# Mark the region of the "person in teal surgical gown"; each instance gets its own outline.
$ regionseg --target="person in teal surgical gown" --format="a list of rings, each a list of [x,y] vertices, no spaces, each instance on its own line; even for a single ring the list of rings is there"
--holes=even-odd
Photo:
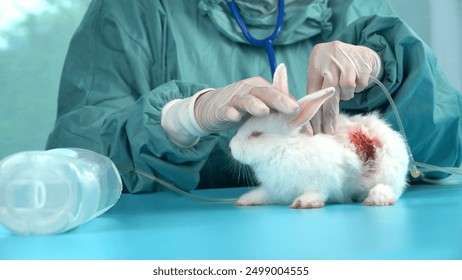
[[[225,0],[139,0],[135,1],[113,0],[93,0],[70,44],[60,83],[57,121],[47,143],[47,148],[66,147],[81,147],[107,155],[119,166],[129,166],[148,172],[183,189],[232,187],[246,184],[230,165],[229,141],[242,119],[251,114],[264,116],[271,108],[291,115],[299,109],[293,101],[282,98],[279,92],[271,86],[271,73],[265,49],[249,44],[242,34]],[[377,77],[392,94],[402,119],[415,160],[441,166],[459,166],[462,158],[461,131],[461,94],[450,85],[441,71],[431,50],[392,10],[385,0],[285,0],[283,28],[273,45],[277,62],[287,65],[290,93],[298,98],[329,85],[335,86],[338,93],[312,123],[315,133],[333,133],[333,121],[337,108],[348,113],[362,113],[378,109],[397,130],[397,125],[386,98],[380,88],[368,81],[369,75]],[[234,0],[252,35],[257,38],[265,37],[273,31],[278,11],[276,0],[243,1]],[[158,191],[162,187],[139,174],[120,168],[126,191],[134,193]]]

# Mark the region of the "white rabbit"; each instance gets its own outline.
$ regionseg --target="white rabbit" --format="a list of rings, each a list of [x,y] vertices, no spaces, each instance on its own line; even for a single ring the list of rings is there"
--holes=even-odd
[[[267,117],[252,117],[244,123],[230,142],[231,151],[234,158],[252,168],[261,186],[241,196],[235,203],[240,206],[246,206],[270,204],[288,204],[293,208],[321,208],[327,203],[347,203],[359,201],[366,205],[393,205],[405,190],[409,159],[404,140],[399,133],[393,130],[375,113],[364,115],[347,116],[343,114],[338,114],[334,135],[320,134],[313,135],[309,121],[325,101],[334,94],[335,88],[328,88],[306,96],[298,101],[301,109],[296,117],[273,112]],[[289,95],[285,65],[281,64],[276,70],[273,85],[283,92]]]

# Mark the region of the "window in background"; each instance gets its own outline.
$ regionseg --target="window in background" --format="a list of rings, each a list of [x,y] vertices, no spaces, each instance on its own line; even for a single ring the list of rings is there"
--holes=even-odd
[[[66,51],[71,37],[78,25],[88,5],[89,0],[2,0],[0,4],[0,129],[0,159],[12,153],[27,150],[43,150],[49,133],[53,127],[56,114],[57,95],[60,75]]]

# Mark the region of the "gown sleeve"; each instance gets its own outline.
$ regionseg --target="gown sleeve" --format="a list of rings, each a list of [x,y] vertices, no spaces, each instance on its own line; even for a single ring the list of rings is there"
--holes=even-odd
[[[120,5],[113,5],[111,1],[93,1],[70,43],[61,78],[58,101],[58,112],[55,126],[48,139],[47,148],[66,147],[79,147],[95,151],[110,157],[119,169],[124,183],[125,190],[133,193],[154,191],[160,189],[159,185],[129,170],[133,168],[139,169],[176,185],[185,190],[190,190],[196,187],[199,181],[199,172],[216,144],[216,137],[203,137],[199,143],[190,148],[180,148],[170,141],[159,123],[162,107],[171,100],[190,96],[207,86],[175,80],[162,83],[163,77],[155,76],[153,72],[163,73],[165,45],[163,26],[164,13],[161,6],[150,7],[148,25],[143,18],[142,9],[136,6],[146,2],[118,1]]]
[[[400,114],[408,141],[415,160],[434,165],[451,167],[460,166],[462,154],[462,129],[461,114],[462,102],[461,93],[452,87],[439,67],[435,56],[431,49],[398,17],[388,16],[366,16],[358,19],[346,27],[339,36],[340,40],[348,43],[367,46],[376,51],[382,59],[383,75],[381,81],[392,95]],[[383,92],[377,85],[362,93],[356,94],[355,98],[341,105],[344,110],[353,112],[377,110],[381,111],[394,128],[398,129],[396,119]],[[435,173],[433,176],[440,177],[444,175]]]

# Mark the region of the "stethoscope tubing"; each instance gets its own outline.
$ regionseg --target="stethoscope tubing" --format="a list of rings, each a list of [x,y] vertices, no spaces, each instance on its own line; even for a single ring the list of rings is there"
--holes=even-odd
[[[241,16],[235,3],[233,0],[229,0],[227,3],[235,19],[243,33],[244,36],[249,43],[257,47],[264,47],[266,51],[268,58],[270,66],[272,77],[274,73],[277,66],[276,61],[273,45],[273,43],[277,38],[282,28],[284,17],[284,0],[278,0],[278,9],[277,20],[275,28],[271,35],[263,39],[257,39],[252,36],[249,31],[242,17]]]

